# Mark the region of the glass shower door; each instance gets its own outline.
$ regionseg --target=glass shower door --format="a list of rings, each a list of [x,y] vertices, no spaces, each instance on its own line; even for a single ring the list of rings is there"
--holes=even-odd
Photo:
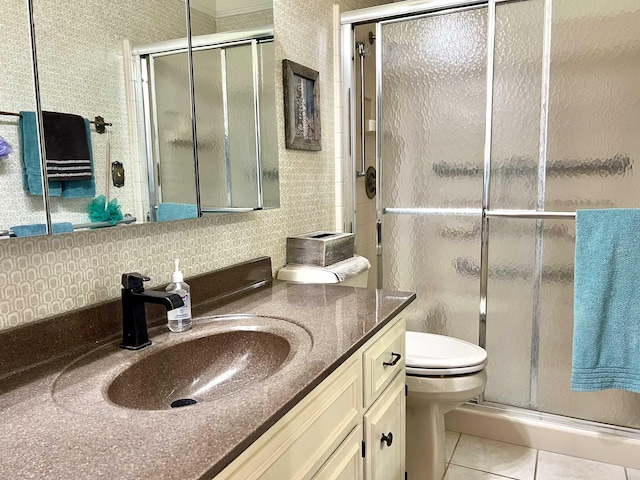
[[[381,22],[378,27],[380,91],[379,134],[382,223],[382,264],[384,288],[416,291],[417,299],[406,311],[409,329],[450,335],[475,343],[479,339],[478,315],[479,295],[480,237],[486,116],[487,10],[485,6],[443,12],[406,19]]]
[[[640,396],[626,391],[574,392],[570,387],[573,324],[573,279],[575,244],[575,210],[593,208],[640,208],[640,195],[633,167],[640,154],[640,3],[635,0],[588,2],[581,0],[527,0],[501,2],[378,22],[377,27],[378,139],[379,209],[382,214],[381,263],[384,288],[416,291],[418,299],[407,309],[408,329],[455,336],[474,343],[483,342],[489,354],[488,379],[482,403],[511,409],[515,407],[628,429],[640,429]],[[483,306],[486,310],[486,331],[480,321]]]

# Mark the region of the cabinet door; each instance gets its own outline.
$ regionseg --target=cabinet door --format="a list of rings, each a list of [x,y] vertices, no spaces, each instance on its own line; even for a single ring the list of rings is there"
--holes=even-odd
[[[362,480],[363,476],[363,469],[361,451],[362,431],[362,425],[356,427],[329,459],[312,480]]]
[[[364,416],[365,460],[365,480],[404,480],[405,466],[405,405],[406,401],[405,394],[405,375],[401,372]]]
[[[353,429],[362,423],[362,385],[360,356],[354,354],[341,366],[293,408],[214,479],[219,480],[310,480]]]

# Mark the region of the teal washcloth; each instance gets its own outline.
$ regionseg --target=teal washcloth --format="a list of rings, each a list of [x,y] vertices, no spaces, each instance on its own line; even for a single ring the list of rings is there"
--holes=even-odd
[[[112,199],[107,205],[105,195],[100,195],[91,201],[88,206],[88,211],[91,222],[108,222],[112,225],[115,225],[118,221],[123,219],[123,214],[121,213],[121,209],[116,198]]]
[[[640,209],[608,209],[604,210],[578,210],[576,219],[575,281],[574,292],[574,321],[572,389],[580,391],[595,391],[607,389],[623,389],[640,393]]]
[[[167,203],[159,203],[157,211],[157,221],[167,221],[185,219],[197,217],[197,210],[196,205],[189,204]]]

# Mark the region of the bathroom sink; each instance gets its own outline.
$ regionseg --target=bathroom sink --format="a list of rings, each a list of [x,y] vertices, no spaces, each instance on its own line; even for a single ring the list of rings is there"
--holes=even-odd
[[[104,403],[135,410],[168,410],[212,401],[258,388],[276,376],[281,379],[302,364],[312,345],[311,337],[305,329],[287,320],[249,315],[231,315],[194,320],[194,328],[186,333],[163,332],[152,337],[152,345],[136,352],[120,349],[113,345],[104,346],[77,360],[63,371],[54,383],[52,394],[58,403],[70,409],[87,411],[90,406]]]
[[[136,363],[120,374],[112,381],[107,390],[107,396],[113,403],[130,408],[152,410],[164,409],[217,399],[230,395],[269,377],[281,369],[291,358],[294,351],[290,342],[282,336],[266,331],[241,329],[222,332],[184,342],[159,350]]]

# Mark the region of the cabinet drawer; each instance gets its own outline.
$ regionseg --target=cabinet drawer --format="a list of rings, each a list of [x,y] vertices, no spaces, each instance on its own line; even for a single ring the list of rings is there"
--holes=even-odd
[[[362,411],[361,403],[362,369],[360,358],[354,355],[348,360],[297,405],[215,478],[219,480],[249,480],[253,479],[270,480],[309,480],[336,449],[354,427],[360,423]]]
[[[369,407],[399,372],[405,372],[405,319],[401,318],[395,322],[363,354],[364,378],[364,404],[365,408]]]
[[[404,478],[405,466],[405,437],[406,433],[405,406],[406,405],[404,375],[399,374],[372,407],[364,416],[364,435],[366,452],[364,464],[364,480],[399,480]]]
[[[362,426],[358,426],[349,435],[316,475],[313,478],[313,480],[362,480],[363,476],[361,449],[361,444],[363,436]]]

